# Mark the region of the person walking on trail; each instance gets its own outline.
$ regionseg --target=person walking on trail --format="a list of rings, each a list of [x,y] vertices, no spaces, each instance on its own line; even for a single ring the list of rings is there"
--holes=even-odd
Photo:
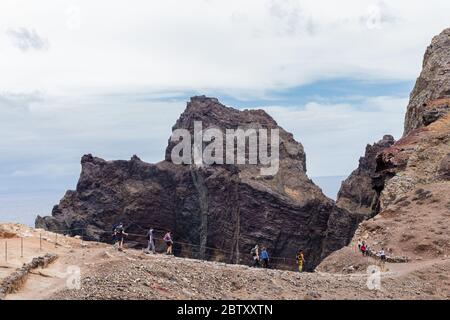
[[[383,248],[379,251],[378,256],[380,257],[381,263],[381,269],[383,272],[385,268],[386,256],[384,248]]]
[[[261,251],[260,258],[262,262],[263,268],[269,268],[269,256],[266,248],[264,246]]]
[[[380,258],[383,263],[386,261],[386,256],[384,248],[382,248],[379,253]]]
[[[259,267],[260,265],[259,249],[258,245],[254,245],[256,246],[251,249],[251,254],[253,262],[253,267]]]
[[[369,258],[370,254],[370,249],[369,244],[366,244],[365,251],[365,256],[368,256]]]
[[[303,268],[305,260],[304,258],[304,254],[303,250],[299,250],[297,254],[296,259],[298,264],[298,268],[299,272],[303,272]]]
[[[118,244],[118,249],[119,251],[123,251],[123,247],[124,237],[128,235],[129,234],[125,233],[123,224],[121,221],[119,224],[115,226],[113,235],[115,240],[116,244]]]
[[[147,253],[151,251],[154,255],[156,253],[155,246],[154,235],[153,233],[154,231],[151,227],[147,233],[148,241]]]
[[[366,252],[366,245],[364,241],[363,240],[361,247],[361,251],[363,256],[365,256]]]
[[[358,239],[358,250],[361,251],[362,242],[361,239]]]
[[[169,230],[165,235],[163,239],[167,246],[166,254],[169,255],[173,255],[173,242],[172,238],[171,233]]]

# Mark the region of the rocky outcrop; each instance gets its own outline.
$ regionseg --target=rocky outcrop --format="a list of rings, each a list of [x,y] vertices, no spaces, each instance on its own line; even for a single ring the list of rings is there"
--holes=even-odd
[[[450,152],[450,109],[447,112],[442,114],[439,118],[427,125],[413,130],[401,139],[391,147],[384,150],[377,156],[377,166],[376,173],[373,180],[379,198],[377,211],[380,212],[398,199],[402,197],[407,193],[417,188],[418,185],[438,183],[448,181],[448,155]],[[431,107],[449,103],[450,99],[443,98],[432,101],[428,101],[427,105]],[[423,115],[429,114],[428,111],[423,111]],[[448,58],[450,61],[450,54]]]
[[[363,217],[363,218],[371,216],[376,202],[376,196],[377,194],[372,185],[372,179],[376,171],[376,158],[379,153],[387,148],[391,147],[395,142],[394,138],[390,135],[385,135],[381,140],[374,144],[366,146],[365,155],[359,159],[359,165],[357,169],[353,171],[349,177],[344,181],[343,181],[337,197],[337,205],[342,208],[344,208],[351,212],[357,213]]]
[[[405,121],[404,136],[408,135],[412,130],[417,129],[430,124],[430,119],[432,122],[447,111],[441,109],[448,109],[448,103],[440,106],[436,109],[436,105],[431,105],[430,102],[435,101],[440,98],[450,98],[450,62],[448,58],[448,51],[450,47],[450,27],[439,35],[433,38],[431,45],[427,49],[424,58],[422,71],[411,94],[410,101],[407,110]]]
[[[450,28],[434,38],[425,55],[424,68],[412,93],[405,120],[405,134],[401,139],[378,153],[375,158],[376,168],[372,178],[372,185],[376,194],[374,204],[374,217],[361,223],[356,231],[350,247],[340,250],[321,263],[321,268],[326,268],[334,263],[336,259],[344,261],[350,248],[354,249],[359,238],[367,242],[373,250],[385,249],[389,256],[408,257],[414,259],[433,259],[447,256],[450,250],[450,239],[448,229],[450,222],[450,168],[449,164],[450,152],[450,112],[449,108],[450,98]]]
[[[76,190],[67,192],[59,204],[54,207],[51,217],[37,217],[36,226],[56,231],[69,229],[72,235],[83,233],[86,239],[110,241],[112,224],[122,220],[130,236],[127,241],[141,246],[145,243],[145,238],[140,237],[150,226],[157,229],[157,239],[166,229],[174,232],[176,254],[182,256],[245,264],[249,263],[249,253],[252,246],[259,244],[268,247],[274,266],[295,268],[296,251],[300,248],[304,249],[307,257],[306,270],[312,270],[327,255],[347,244],[357,226],[358,218],[344,209],[336,207],[306,175],[305,155],[302,145],[294,140],[292,135],[281,128],[268,114],[261,110],[247,110],[241,111],[223,106],[216,98],[193,97],[172,129],[186,129],[193,133],[195,121],[202,121],[203,128],[232,129],[278,129],[280,137],[279,171],[273,175],[261,175],[261,165],[238,164],[208,165],[176,164],[172,162],[171,154],[175,144],[170,140],[164,161],[156,164],[145,163],[135,156],[128,161],[108,161],[88,155],[82,157],[82,170]]]

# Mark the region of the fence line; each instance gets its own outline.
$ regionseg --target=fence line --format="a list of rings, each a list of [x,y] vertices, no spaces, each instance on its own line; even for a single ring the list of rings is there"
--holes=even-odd
[[[75,228],[71,229],[57,230],[54,231],[46,230],[39,233],[39,251],[43,250],[43,235],[46,232],[50,232],[55,234],[54,248],[57,248],[60,244],[58,242],[58,233],[66,235],[74,235],[73,231],[80,231],[81,235],[76,235],[80,237],[80,244],[83,249],[84,247],[84,240],[87,228]],[[297,259],[287,257],[273,256],[269,259],[275,264],[277,268],[284,267],[292,267],[297,264]],[[211,255],[217,252],[230,255],[230,257],[222,257],[226,259],[231,258],[235,251],[206,246],[204,246],[204,250],[212,251]],[[12,247],[8,247],[8,242],[11,242],[11,239],[5,239],[4,248],[4,260],[8,263],[8,257],[12,252]],[[181,241],[171,241],[175,244],[197,248],[203,248],[200,245]],[[205,260],[198,257],[199,252],[189,252],[182,252],[185,257],[201,260]],[[20,250],[20,258],[24,258],[24,237],[20,237],[20,248],[15,248],[16,250]],[[249,252],[248,254],[248,259],[239,257],[237,263],[238,264],[249,264],[252,260]],[[148,240],[148,234],[129,233],[125,233],[129,236],[139,238],[144,238]],[[95,235],[103,235],[108,234],[112,236],[114,232],[102,231],[95,231]],[[358,255],[359,251],[356,243],[350,246],[353,247],[353,251]],[[366,256],[367,262],[371,261],[374,258],[376,264],[378,264],[378,260],[377,258]],[[153,237],[153,239],[164,243],[164,239],[160,237]],[[141,229],[147,232],[147,229],[145,229],[135,223],[133,223]],[[50,241],[48,234],[44,239],[45,241]],[[165,232],[165,230],[161,228],[161,230]]]
[[[176,244],[194,247],[200,248],[203,246],[196,244],[185,242],[172,240],[173,243]],[[213,247],[204,246],[205,249],[230,254],[234,253],[233,251],[221,249]],[[296,259],[284,257],[270,256],[270,260],[283,260],[284,262],[288,261],[297,262]],[[67,229],[62,231],[82,231],[81,239],[83,240],[84,232],[87,228],[77,228],[73,229]],[[131,233],[125,233],[129,236],[137,237],[142,238],[148,239],[147,235]],[[113,235],[113,232],[103,231],[95,231],[96,234],[106,234]],[[164,239],[159,237],[153,237],[154,240],[159,240],[164,242]],[[132,223],[139,227],[145,231],[149,231],[143,228],[135,223]],[[50,232],[55,232],[63,233],[59,230]]]
[[[46,230],[39,233],[39,251],[43,251],[43,235],[46,232],[50,232],[55,233],[54,246],[56,248],[60,245],[58,242],[58,234],[71,235],[77,235],[73,233],[78,230],[81,234],[80,236],[79,234],[81,247],[84,247],[83,242],[84,241],[87,228],[71,228],[73,229],[51,230]],[[296,264],[297,260],[292,258],[272,256],[268,258],[276,263],[287,265]],[[228,254],[230,255],[235,253],[235,251],[227,250],[208,246],[204,246],[203,248],[209,252],[216,253]],[[195,248],[201,248],[202,246],[196,244],[180,241],[173,240],[173,243],[181,246],[187,246]],[[148,235],[133,233],[126,233],[127,235],[132,237],[148,239]],[[23,258],[24,254],[24,237],[20,237],[20,257]],[[8,261],[8,240],[5,239],[5,261]],[[102,235],[108,234],[112,236],[114,232],[102,231],[95,231],[95,234]],[[153,237],[154,240],[164,242],[163,237]],[[145,231],[148,230],[133,222],[134,225]],[[248,260],[240,257],[238,261],[241,263]],[[200,259],[195,256],[196,252],[192,252],[191,255],[193,255],[195,259]],[[44,240],[48,241],[49,239],[47,235]],[[248,263],[251,260],[249,252]],[[159,228],[163,231],[166,231],[162,228]]]

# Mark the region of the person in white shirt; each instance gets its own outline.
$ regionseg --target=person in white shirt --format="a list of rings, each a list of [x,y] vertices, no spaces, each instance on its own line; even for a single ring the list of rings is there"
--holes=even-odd
[[[379,253],[379,254],[381,261],[385,262],[386,261],[386,257],[385,253],[384,248],[382,248]]]

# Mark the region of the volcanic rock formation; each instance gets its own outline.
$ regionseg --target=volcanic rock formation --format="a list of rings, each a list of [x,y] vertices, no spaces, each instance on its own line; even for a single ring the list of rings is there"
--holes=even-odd
[[[337,205],[340,207],[359,214],[363,217],[370,217],[373,211],[377,195],[372,185],[372,179],[376,171],[376,158],[379,153],[385,149],[392,146],[395,142],[394,138],[390,135],[385,135],[383,139],[372,145],[366,145],[365,155],[359,159],[359,165],[357,169],[353,171],[349,177],[344,181],[343,181],[337,197]]]
[[[430,259],[447,256],[450,250],[450,239],[448,229],[450,222],[450,88],[450,29],[446,29],[438,36],[433,39],[431,46],[427,49],[424,60],[424,68],[412,92],[406,115],[404,136],[394,144],[380,151],[375,158],[376,168],[370,179],[375,192],[374,211],[375,217],[360,224],[352,241],[354,245],[358,239],[363,239],[374,249],[387,248],[390,255],[406,255],[411,258]],[[350,248],[343,248],[321,263],[321,267],[325,270],[337,261],[345,261],[344,256],[348,254]],[[364,189],[369,185],[365,182]]]
[[[133,234],[145,234],[146,229],[152,227],[157,229],[158,239],[166,229],[174,233],[176,255],[235,263],[249,263],[249,254],[251,247],[257,244],[267,247],[272,256],[272,262],[275,266],[294,268],[296,252],[300,247],[306,251],[306,270],[312,270],[330,253],[348,244],[358,224],[358,218],[344,209],[337,207],[306,175],[305,153],[301,144],[295,141],[292,135],[281,128],[268,114],[261,110],[238,110],[224,106],[217,99],[201,96],[193,97],[173,128],[194,131],[194,121],[202,121],[203,128],[233,129],[240,128],[244,130],[254,128],[279,129],[280,137],[279,172],[272,176],[260,176],[261,165],[178,165],[171,162],[171,153],[175,143],[169,141],[164,161],[156,164],[145,163],[135,156],[129,161],[108,161],[88,155],[83,156],[81,175],[75,191],[68,191],[49,217],[37,217],[36,226],[54,231],[76,229],[68,232],[73,235],[82,233],[86,239],[110,241],[112,225],[122,220],[131,236],[127,240],[139,245],[145,244],[145,238]]]

